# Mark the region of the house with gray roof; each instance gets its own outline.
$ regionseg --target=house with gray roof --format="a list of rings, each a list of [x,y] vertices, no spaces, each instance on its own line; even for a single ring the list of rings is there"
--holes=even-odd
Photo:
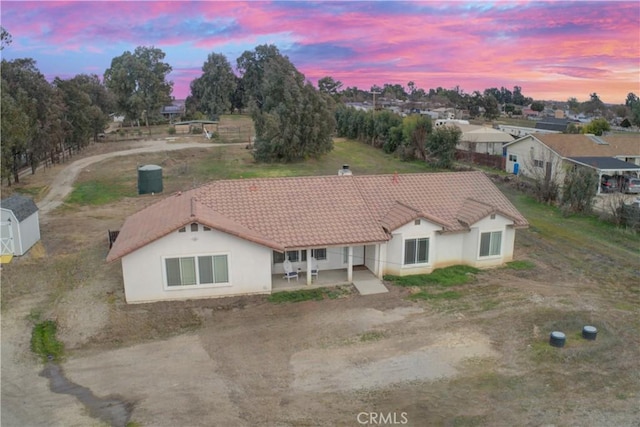
[[[38,208],[31,197],[15,194],[7,198],[0,200],[0,240],[1,254],[4,256],[19,256],[23,255],[36,243],[40,240],[40,229],[39,225]]]
[[[631,175],[640,176],[640,134],[597,136],[589,134],[532,134],[521,137],[510,143],[505,144],[506,156],[506,171],[532,178],[547,176],[554,179],[561,187],[567,170],[576,167],[583,167],[592,169],[599,177],[599,183],[604,175],[615,176]],[[600,185],[597,191],[601,191]]]
[[[120,261],[126,298],[129,303],[271,293],[283,278],[286,259],[300,272],[300,286],[312,285],[312,274],[305,275],[311,268],[313,259],[320,271],[318,279],[331,272],[337,283],[352,283],[354,271],[365,272],[380,280],[385,274],[404,275],[430,273],[434,269],[459,263],[481,268],[495,267],[513,259],[515,230],[529,226],[527,221],[483,172],[470,172],[375,175],[363,176],[349,175],[222,180],[170,196],[134,214],[126,219],[107,257],[108,262]]]

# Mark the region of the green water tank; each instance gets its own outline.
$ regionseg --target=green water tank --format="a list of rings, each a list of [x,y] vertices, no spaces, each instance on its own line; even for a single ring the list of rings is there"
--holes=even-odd
[[[155,165],[146,165],[138,167],[138,194],[153,194],[162,192],[163,188],[162,167]]]

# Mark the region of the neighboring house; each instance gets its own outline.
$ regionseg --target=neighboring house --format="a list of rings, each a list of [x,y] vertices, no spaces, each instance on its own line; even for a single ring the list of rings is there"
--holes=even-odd
[[[552,131],[528,127],[524,127],[499,124],[498,129],[504,132],[508,133],[514,137],[519,138],[530,134],[539,133],[543,134],[548,133],[562,133],[559,131]]]
[[[456,123],[455,125],[463,132],[456,148],[463,151],[473,152],[493,155],[502,156],[503,152],[503,144],[514,141],[514,138],[509,134],[500,130],[489,127],[476,125]]]
[[[354,267],[365,268],[381,279],[385,274],[402,275],[429,273],[435,268],[458,264],[484,268],[499,266],[512,259],[516,229],[529,226],[525,219],[483,172],[461,172],[395,175],[339,176],[221,180],[167,198],[127,218],[106,260],[110,262],[121,260],[126,300],[131,303],[254,294],[271,293],[273,280],[282,279],[284,259],[288,258],[296,266],[308,271],[312,256],[317,259],[320,270],[339,270],[344,272],[344,282],[352,282]]]
[[[179,119],[181,117],[185,114],[185,104],[184,100],[175,100],[171,105],[163,106],[161,110],[161,115],[172,123],[175,119]]]
[[[506,153],[506,171],[534,178],[542,176],[552,177],[562,186],[566,169],[580,166],[593,169],[599,176],[599,183],[603,175],[609,175],[640,174],[640,135],[616,135],[601,137],[588,134],[534,134],[525,136],[505,145]]]
[[[40,233],[38,212],[38,208],[31,198],[19,194],[15,194],[0,201],[0,246],[2,255],[17,256],[23,255],[36,243],[40,240]]]
[[[562,118],[546,117],[538,121],[537,120],[535,127],[537,130],[541,130],[561,132],[565,132],[569,124],[569,120]]]

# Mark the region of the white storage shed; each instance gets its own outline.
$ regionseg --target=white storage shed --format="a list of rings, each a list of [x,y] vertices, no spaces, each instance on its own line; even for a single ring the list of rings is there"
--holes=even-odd
[[[20,256],[25,254],[34,244],[40,240],[40,234],[38,209],[32,198],[17,194],[13,195],[0,201],[0,239],[1,255],[7,255]]]

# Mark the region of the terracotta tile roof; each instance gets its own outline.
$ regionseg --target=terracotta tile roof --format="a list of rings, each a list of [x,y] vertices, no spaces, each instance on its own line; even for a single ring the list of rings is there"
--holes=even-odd
[[[492,214],[498,213],[517,222],[517,218],[514,217],[512,213],[504,211],[496,207],[474,199],[469,198],[464,201],[461,208],[458,212],[456,218],[463,226],[468,227],[485,217]]]
[[[620,136],[616,135],[599,137],[594,138],[584,134],[535,134],[534,136],[544,144],[563,157],[583,157],[587,156],[591,157],[640,156],[640,135],[626,135]],[[599,144],[595,142],[598,138],[607,144]]]
[[[444,226],[443,231],[461,231],[468,228],[457,220],[458,214],[463,210],[466,200],[470,198],[481,198],[485,204],[492,206],[514,220],[517,227],[526,227],[528,224],[526,220],[483,172],[456,172],[454,173],[435,173],[392,175],[358,176],[353,177],[357,182],[363,196],[367,201],[372,212],[376,213],[377,220],[381,221],[394,207],[399,202],[405,204],[422,213],[424,217]]]
[[[462,231],[469,227],[458,218],[471,218],[474,205],[469,199],[481,199],[482,212],[498,211],[513,219],[516,227],[527,227],[527,221],[482,172],[391,175],[351,176],[331,176],[226,180],[216,181],[193,190],[169,197],[127,218],[106,260],[113,261],[189,223],[197,222],[280,251],[287,249],[321,247],[384,242],[390,238],[383,227],[392,230],[418,217],[423,217],[442,226],[444,231]]]

